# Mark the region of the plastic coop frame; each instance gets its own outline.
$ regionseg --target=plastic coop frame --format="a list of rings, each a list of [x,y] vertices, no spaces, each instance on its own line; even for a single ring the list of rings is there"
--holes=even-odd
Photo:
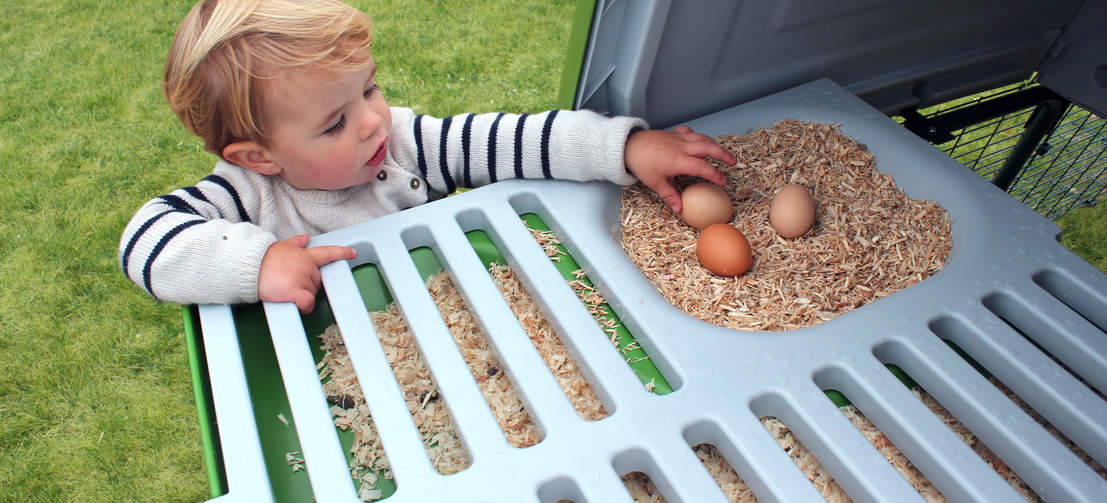
[[[341,244],[356,247],[359,259],[323,267],[324,296],[314,314],[302,318],[292,304],[191,307],[185,312],[214,501],[357,502],[356,489],[316,371],[318,330],[333,320],[340,325],[397,484],[385,501],[630,501],[619,475],[636,471],[647,473],[669,502],[727,501],[691,449],[706,442],[718,449],[761,501],[818,501],[822,498],[758,420],[769,415],[783,420],[855,501],[917,501],[922,499],[827,399],[829,390],[844,394],[951,501],[1014,501],[1022,498],[914,396],[890,368],[900,369],[936,399],[1046,501],[1093,502],[1107,498],[1107,482],[993,385],[984,374],[993,375],[1100,465],[1107,465],[1107,276],[1059,245],[1059,227],[893,121],[888,115],[1042,72],[1045,85],[1058,74],[1044,71],[1065,58],[1051,53],[1089,17],[1102,19],[1103,3],[984,2],[969,7],[938,1],[932,8],[877,1],[828,6],[821,3],[583,2],[569,55],[581,61],[573,106],[646,116],[655,127],[685,124],[707,134],[740,133],[788,118],[841,124],[841,131],[867,145],[879,165],[910,197],[935,200],[953,216],[953,248],[947,265],[930,279],[823,324],[786,333],[753,333],[720,328],[688,317],[664,301],[619,248],[619,187],[598,183],[514,181],[498,183],[312,239],[312,245]],[[367,314],[378,295],[392,296],[408,321],[473,460],[469,469],[444,477],[432,468]],[[420,252],[450,273],[545,437],[522,450],[508,445],[424,287]],[[468,234],[481,230],[523,280],[611,414],[593,423],[579,418],[493,285]],[[521,214],[535,214],[551,227],[672,387],[668,394],[650,393],[617,352],[521,221]],[[292,473],[284,456],[300,452],[307,470]],[[814,42],[830,28],[840,34],[834,47]],[[1012,28],[999,34],[986,14],[999,14]],[[1064,55],[1081,54],[1083,37],[1075,37]],[[965,30],[976,35],[953,41],[938,36]],[[1096,107],[1078,91],[1064,90],[1071,99]],[[940,22],[956,9],[966,23]],[[928,39],[930,51],[907,50]],[[713,55],[691,65],[689,54]]]

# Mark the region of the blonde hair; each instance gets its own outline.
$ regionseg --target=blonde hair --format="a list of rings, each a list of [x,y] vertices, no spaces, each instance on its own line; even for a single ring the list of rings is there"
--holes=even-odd
[[[163,91],[170,106],[186,127],[203,140],[206,150],[220,156],[226,146],[236,141],[249,140],[265,145],[269,137],[265,116],[262,112],[265,83],[279,71],[311,68],[336,75],[365,68],[370,59],[371,22],[366,14],[337,0],[202,0],[193,7],[178,28],[166,61],[163,82]]]

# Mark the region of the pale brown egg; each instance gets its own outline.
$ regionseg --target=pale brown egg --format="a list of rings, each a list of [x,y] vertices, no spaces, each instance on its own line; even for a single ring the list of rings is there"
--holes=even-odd
[[[811,228],[815,220],[816,208],[815,202],[810,192],[803,184],[788,184],[779,190],[770,202],[769,215],[770,224],[780,237],[789,238],[795,238],[803,235]]]
[[[703,229],[712,224],[729,222],[734,213],[734,206],[728,194],[721,188],[712,184],[700,182],[687,187],[681,192],[682,210],[680,216],[688,225],[698,229]]]
[[[697,241],[696,253],[699,260],[710,272],[722,276],[739,276],[748,270],[752,262],[752,253],[748,239],[737,229],[725,223],[708,225],[701,233]]]

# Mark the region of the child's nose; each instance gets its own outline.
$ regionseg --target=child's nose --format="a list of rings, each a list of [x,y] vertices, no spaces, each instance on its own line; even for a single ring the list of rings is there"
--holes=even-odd
[[[381,122],[381,118],[379,114],[374,111],[371,107],[365,107],[359,122],[358,136],[363,141],[368,140],[377,129],[379,129]]]

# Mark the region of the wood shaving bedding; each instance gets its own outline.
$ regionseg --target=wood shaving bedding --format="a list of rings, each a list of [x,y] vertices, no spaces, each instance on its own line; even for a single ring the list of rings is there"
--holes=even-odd
[[[441,272],[427,278],[426,284],[429,292],[480,389],[510,444],[516,447],[525,447],[537,444],[542,438],[521,397],[495,353],[490,347],[475,318],[447,272]]]
[[[938,490],[859,409],[852,405],[839,408],[843,414],[919,494],[928,502],[945,502],[949,501]],[[1030,502],[1035,503],[1045,501],[1037,494],[993,452],[933,397],[921,389],[916,388],[911,391],[938,419],[944,423],[986,463],[1018,493]],[[806,448],[792,435],[784,423],[775,418],[762,418],[763,424],[828,501],[848,501],[849,498],[822,468]],[[1107,480],[1107,470],[1061,433],[995,377],[990,377],[990,382],[1068,448],[1101,477]],[[733,503],[740,501],[756,501],[756,499],[745,499],[736,490],[728,490],[723,486],[728,498]],[[710,471],[722,487],[725,474],[719,467],[708,467]],[[747,489],[740,480],[736,488]]]
[[[840,409],[846,417],[881,453],[922,496],[926,501],[941,502],[948,501],[918,469],[852,404]],[[914,389],[913,393],[944,423],[969,446],[1014,489],[1031,503],[1044,501],[1032,489],[985,445],[981,442],[932,396],[920,389]],[[1102,478],[1107,479],[1107,471],[1079,447],[1072,442],[995,377],[990,377],[989,381],[1053,436],[1070,450]]]
[[[840,408],[839,409],[845,417],[878,451],[921,496],[925,501],[944,503],[948,501],[919,469],[908,459],[903,454],[861,411],[851,404]]]
[[[931,395],[919,388],[915,388],[911,390],[933,414],[945,423],[948,428],[976,453],[1002,478],[1017,492],[1029,501],[1035,503],[1044,501],[1012,470],[965,426],[961,423]]]
[[[641,503],[667,503],[666,499],[647,474],[639,471],[627,473],[621,476],[621,480],[626,488],[632,500]]]
[[[395,304],[390,304],[384,310],[371,312],[370,316],[391,367],[404,395],[406,405],[412,416],[433,465],[438,473],[447,474],[459,472],[471,464],[468,452],[460,441],[453,418],[445,404],[438,397],[438,389],[406,323]],[[331,410],[336,426],[343,430],[354,428],[355,440],[351,451],[353,455],[352,470],[374,472],[391,477],[386,458],[351,362],[337,325],[332,325],[322,334],[324,356],[320,364],[320,378],[325,379],[324,390],[332,404]]]
[[[573,272],[576,279],[568,281],[568,284],[603,330],[614,347],[626,358],[629,352],[640,348],[636,341],[632,340],[621,346],[617,329],[622,326],[616,320],[611,317],[604,296],[588,281],[584,271],[579,269]],[[535,239],[552,261],[561,262],[561,255],[568,255],[560,248],[561,242],[553,231],[528,228]]]
[[[1077,445],[1070,440],[1055,427],[1011,390],[1007,387],[997,378],[993,377],[989,377],[989,381],[1047,431],[1057,440],[1063,444],[1103,479],[1107,480],[1107,469],[1094,460],[1090,455]]]
[[[851,502],[852,500],[838,484],[812,453],[791,431],[784,422],[774,417],[765,417],[760,420],[764,427],[793,461],[820,494],[830,503]]]
[[[694,452],[722,490],[730,503],[752,503],[757,501],[756,497],[730,464],[716,447],[710,444],[700,444],[694,447]]]
[[[982,442],[978,439],[935,399],[924,391],[917,389],[913,391],[933,413],[943,421],[1014,489],[1031,503],[1045,501],[1030,488],[1028,484],[1024,481]],[[1107,479],[1107,470],[1078,446],[1066,437],[997,378],[993,376],[988,378],[992,384],[1067,448],[1102,478]]]
[[[639,183],[626,188],[622,196],[622,248],[666,300],[689,315],[719,326],[748,330],[783,331],[819,324],[926,279],[942,267],[951,248],[950,217],[936,202],[910,199],[897,188],[891,176],[877,171],[873,155],[862,145],[842,134],[837,125],[784,120],[767,129],[760,129],[741,136],[725,135],[717,140],[739,160],[734,168],[714,163],[728,178],[726,189],[737,206],[731,223],[748,237],[755,258],[749,272],[731,279],[712,275],[695,259],[696,230],[684,224],[653,192]],[[808,233],[796,239],[779,238],[768,223],[768,205],[776,190],[788,183],[801,183],[811,189],[817,205],[816,223]],[[675,181],[680,188],[697,180],[680,176]]]
[[[403,316],[394,302],[383,310],[369,313],[426,448],[436,470],[446,475],[464,470],[471,463],[468,452],[460,441],[452,416],[438,397],[438,390]],[[538,442],[540,437],[519,396],[484,337],[449,276],[444,272],[427,278],[427,287],[499,423],[510,443],[518,447],[525,447]],[[362,484],[359,495],[363,501],[373,501],[381,496],[375,488],[379,476],[391,478],[390,468],[337,325],[331,325],[322,336],[323,359],[318,366],[336,427],[342,430],[354,429],[355,437],[352,449],[351,475]],[[598,420],[609,415],[599,399],[537,305],[509,266],[494,264],[489,273],[579,414],[585,420]]]
[[[839,407],[842,413],[920,495],[926,502],[949,502],[933,484],[854,405]],[[791,431],[785,423],[774,417],[761,418],[762,424],[824,498],[832,503],[853,501],[848,494],[838,485],[817,459]],[[919,389],[914,389],[914,393],[926,406],[1018,492],[1030,502],[1043,501],[1012,471],[993,453],[930,395]],[[713,463],[704,462],[705,466],[721,487],[731,503],[758,501],[744,482],[739,479],[736,473],[730,474],[727,470],[733,471],[716,449],[714,455],[720,458]],[[704,460],[705,456],[697,450],[697,454]]]
[[[591,421],[598,420],[608,416],[607,411],[545,316],[510,266],[494,263],[490,268],[490,273],[500,292],[568,398],[582,418]]]

